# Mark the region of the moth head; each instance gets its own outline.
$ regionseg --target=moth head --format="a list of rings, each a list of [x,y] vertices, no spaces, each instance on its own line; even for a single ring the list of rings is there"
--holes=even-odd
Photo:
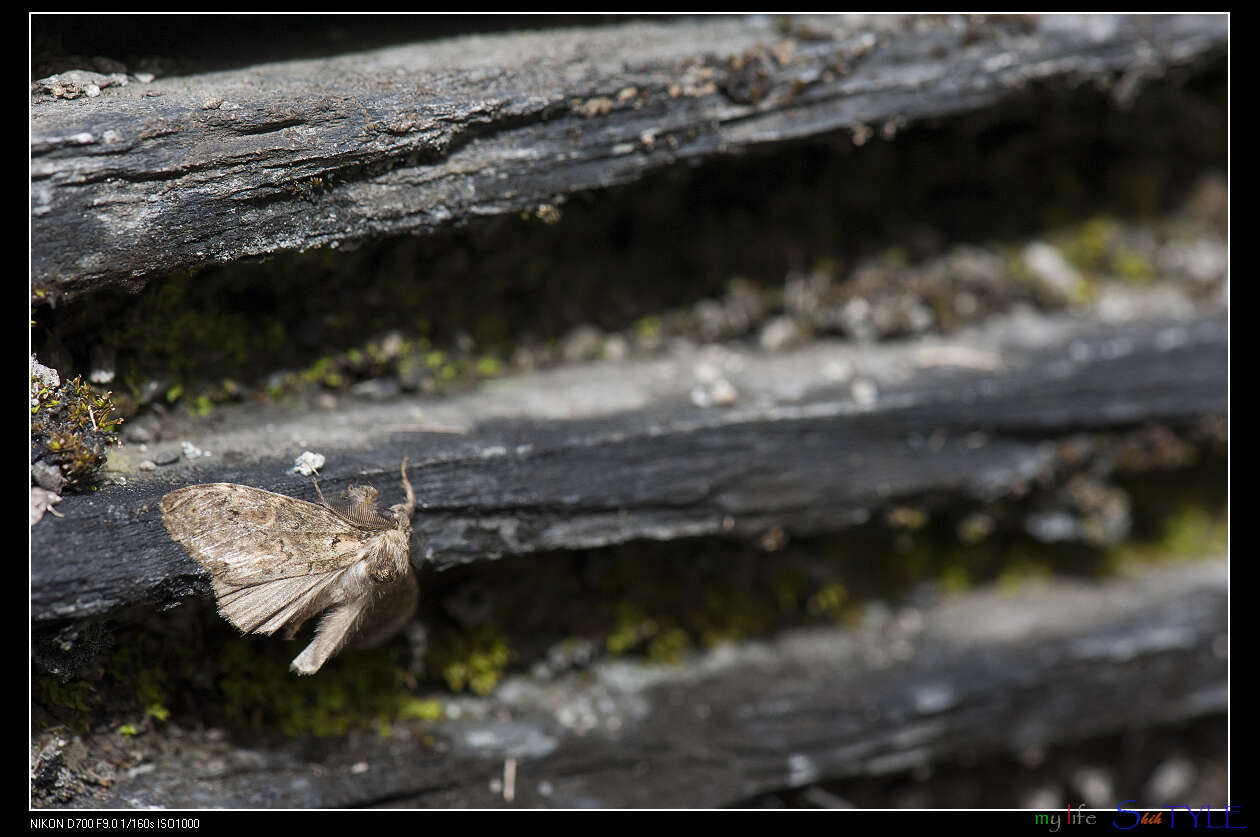
[[[409,529],[410,527],[412,509],[407,503],[393,505],[389,508],[393,519],[398,529]]]

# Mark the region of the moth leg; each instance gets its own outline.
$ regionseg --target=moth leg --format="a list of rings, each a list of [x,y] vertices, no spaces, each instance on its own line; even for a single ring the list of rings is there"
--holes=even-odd
[[[357,623],[371,605],[372,596],[369,592],[330,610],[320,620],[314,639],[291,663],[290,670],[298,674],[309,675],[315,674],[325,662],[343,648],[350,637],[354,634]]]
[[[370,648],[379,646],[393,637],[413,617],[418,605],[419,586],[415,574],[408,569],[404,576],[381,591],[370,610],[360,622],[356,636],[350,646],[354,648]]]

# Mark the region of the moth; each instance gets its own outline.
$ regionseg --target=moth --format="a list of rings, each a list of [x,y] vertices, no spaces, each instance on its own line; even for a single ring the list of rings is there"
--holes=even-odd
[[[407,501],[382,512],[376,509],[377,490],[364,484],[348,487],[337,504],[326,502],[316,481],[318,504],[239,484],[217,483],[189,486],[165,494],[159,503],[164,524],[171,537],[210,574],[219,613],[243,633],[271,635],[280,630],[290,640],[307,620],[322,613],[313,641],[291,662],[290,670],[303,675],[315,674],[327,660],[349,644],[365,648],[383,643],[407,623],[417,607],[419,588],[410,560],[411,521],[416,502],[403,459],[400,471]]]

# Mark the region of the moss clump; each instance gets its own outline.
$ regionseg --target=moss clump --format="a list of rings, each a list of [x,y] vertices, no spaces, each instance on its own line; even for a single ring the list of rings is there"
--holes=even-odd
[[[660,623],[656,619],[648,617],[638,606],[630,602],[622,602],[617,605],[615,623],[605,640],[606,649],[614,655],[625,653],[637,647],[646,640],[656,636],[660,629]]]
[[[810,597],[807,603],[807,611],[812,615],[838,621],[842,616],[844,607],[849,598],[849,594],[845,586],[840,581],[831,581],[824,585]]]
[[[107,446],[118,443],[116,429],[122,421],[109,391],[102,392],[78,377],[52,387],[32,373],[31,380],[31,463],[43,462],[58,468],[64,478],[66,488],[77,489],[91,487],[95,482],[104,463]]]
[[[765,633],[774,621],[774,610],[762,596],[755,592],[723,584],[704,595],[701,607],[687,621],[692,633],[697,636],[704,647],[712,647],[722,642],[731,642]]]
[[[151,629],[129,628],[115,631],[116,646],[74,680],[40,672],[34,679],[33,705],[43,726],[64,725],[81,733],[106,731],[126,736],[141,735],[170,720],[192,720],[255,733],[276,732],[289,736],[335,737],[357,729],[373,729],[385,735],[396,721],[437,721],[446,715],[442,701],[415,695],[415,678],[399,661],[406,651],[398,644],[368,651],[345,651],[327,663],[315,677],[297,677],[288,670],[294,646],[266,637],[239,637],[208,612],[204,629],[186,619],[176,619],[178,628]],[[170,642],[169,631],[178,630],[180,642]],[[208,646],[218,650],[208,657],[202,649]]]
[[[155,723],[161,723],[172,717],[170,706],[177,691],[177,685],[194,675],[196,659],[185,646],[167,642],[143,632],[131,632],[121,638],[109,653],[103,653],[92,666],[73,678],[42,674],[37,677],[36,705],[53,718],[81,732],[89,731],[100,715],[102,724],[114,729],[120,721],[136,735]]]
[[[1192,560],[1212,555],[1222,555],[1227,551],[1229,534],[1228,517],[1224,509],[1214,509],[1191,503],[1186,503],[1162,521],[1157,534],[1151,538],[1127,542],[1110,549],[1107,556],[1109,566],[1114,569],[1133,563]]]
[[[400,704],[396,714],[398,720],[438,721],[445,716],[445,708],[442,702],[436,699],[427,699],[413,698],[404,700]]]
[[[426,657],[426,665],[441,676],[451,690],[458,692],[468,690],[480,695],[490,694],[498,684],[513,655],[506,636],[493,624],[484,624],[472,630],[444,632],[436,637]]]
[[[36,678],[36,702],[40,704],[62,723],[80,733],[85,733],[91,728],[93,717],[93,698],[95,690],[91,683],[81,680],[66,682],[55,676],[43,674]]]
[[[1152,282],[1156,276],[1156,270],[1149,257],[1136,249],[1121,247],[1113,254],[1111,260],[1111,268],[1113,273],[1119,277],[1136,284],[1146,284]]]
[[[1034,551],[1021,547],[1016,547],[1010,551],[1007,564],[995,580],[999,589],[1013,593],[1023,588],[1028,582],[1047,579],[1054,573],[1053,561],[1040,553],[1049,551]]]
[[[1108,216],[1096,216],[1074,227],[1058,238],[1058,243],[1065,256],[1076,268],[1084,273],[1096,273],[1104,270],[1109,266],[1105,257],[1119,234],[1120,227],[1116,220]]]
[[[343,652],[312,677],[295,677],[288,669],[287,656],[291,655],[291,648],[260,648],[252,638],[226,642],[219,659],[220,673],[217,682],[221,703],[218,708],[229,725],[257,730],[278,729],[289,737],[307,734],[319,737],[341,736],[356,728],[375,727],[381,734],[387,734],[393,721],[408,718],[432,719],[433,707],[410,694],[405,687],[411,676],[398,664],[396,648]]]
[[[479,377],[484,378],[490,378],[500,375],[503,371],[503,365],[499,358],[492,355],[485,355],[478,359],[476,366],[476,372]]]
[[[669,664],[680,664],[692,647],[691,638],[687,632],[680,628],[671,628],[661,632],[651,640],[647,648],[647,657],[651,662]]]

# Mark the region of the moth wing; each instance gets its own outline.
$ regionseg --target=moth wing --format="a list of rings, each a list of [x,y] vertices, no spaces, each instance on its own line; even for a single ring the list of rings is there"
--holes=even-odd
[[[332,591],[345,569],[330,572],[311,576],[277,579],[247,586],[238,587],[216,580],[214,586],[220,614],[242,632],[270,635],[285,626],[290,637],[309,618],[328,606],[328,593]]]
[[[160,503],[164,523],[171,536],[218,581],[236,588],[251,587],[264,582],[320,575],[348,567],[362,557],[368,541],[377,533],[349,523],[326,507],[239,484],[216,483],[185,487],[166,494]]]

